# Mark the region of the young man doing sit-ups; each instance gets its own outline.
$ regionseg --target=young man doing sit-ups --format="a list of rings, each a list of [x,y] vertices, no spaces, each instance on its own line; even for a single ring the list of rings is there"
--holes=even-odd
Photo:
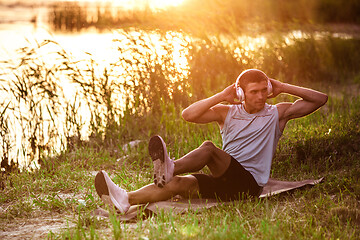
[[[269,78],[261,70],[251,69],[241,73],[236,82],[215,95],[194,103],[185,109],[181,114],[186,121],[197,123],[204,123],[217,122],[220,128],[223,145],[222,149],[218,148],[210,141],[205,141],[201,146],[175,161],[171,160],[168,156],[165,144],[160,136],[155,136],[150,139],[149,146],[149,152],[154,164],[154,182],[135,191],[127,192],[113,183],[105,171],[100,171],[95,178],[95,185],[97,192],[105,203],[115,206],[119,211],[124,213],[129,209],[130,205],[141,204],[166,200],[176,195],[188,198],[217,198],[224,201],[235,200],[244,195],[258,196],[269,178],[272,159],[279,139],[288,121],[292,119],[305,116],[315,111],[327,102],[328,98],[326,94],[310,89],[288,84]],[[300,98],[294,102],[284,102],[273,105],[266,104],[266,99],[275,97],[282,93],[291,94]],[[207,165],[212,175],[198,174],[176,176],[180,174],[196,172],[202,168]],[[221,103],[227,101],[227,105]]]

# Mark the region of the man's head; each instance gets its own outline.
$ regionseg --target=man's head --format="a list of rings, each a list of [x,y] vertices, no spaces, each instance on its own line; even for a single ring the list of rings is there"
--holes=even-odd
[[[237,83],[238,85],[235,87],[241,87],[245,92],[246,90],[246,88],[249,83],[258,83],[264,81],[268,82],[268,78],[266,74],[260,70],[256,69],[247,69],[249,70],[245,70],[238,76]]]
[[[242,72],[239,76],[236,82],[236,88],[240,95],[243,95],[241,101],[245,99],[245,107],[247,111],[254,112],[260,111],[264,106],[269,93],[271,93],[271,84],[268,78],[265,73],[259,70],[255,69],[250,69]]]

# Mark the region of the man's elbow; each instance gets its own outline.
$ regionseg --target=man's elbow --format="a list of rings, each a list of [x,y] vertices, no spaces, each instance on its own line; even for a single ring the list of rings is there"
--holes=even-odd
[[[320,99],[319,98],[319,103],[320,107],[326,104],[328,100],[328,95],[323,93]]]
[[[188,109],[184,109],[182,112],[182,117],[185,121],[192,122],[193,122],[193,118],[189,112],[189,111],[186,110]]]

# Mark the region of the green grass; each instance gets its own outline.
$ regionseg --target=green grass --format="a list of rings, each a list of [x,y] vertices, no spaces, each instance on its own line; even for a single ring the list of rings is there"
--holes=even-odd
[[[59,231],[49,232],[48,239],[131,239],[135,238],[146,239],[302,239],[358,239],[360,232],[360,220],[359,205],[360,187],[359,124],[360,100],[357,96],[337,98],[330,96],[328,104],[324,108],[305,118],[290,122],[281,139],[272,169],[272,176],[280,179],[299,180],[325,176],[324,182],[312,188],[261,200],[255,199],[220,206],[200,212],[191,211],[182,215],[171,213],[163,213],[146,220],[140,220],[133,224],[119,222],[113,215],[108,219],[98,219],[92,216],[91,212],[98,207],[103,205],[95,192],[93,181],[95,177],[89,173],[103,168],[110,173],[114,181],[128,190],[133,190],[151,182],[152,169],[147,152],[146,138],[155,132],[150,132],[136,148],[129,151],[127,158],[117,161],[123,154],[119,148],[117,155],[110,155],[106,148],[94,150],[91,146],[85,146],[65,152],[59,156],[51,159],[40,169],[33,172],[14,173],[6,177],[5,185],[0,198],[1,207],[8,209],[0,216],[1,230],[8,231],[15,227],[11,222],[23,222],[43,215],[62,216],[69,222],[69,226]],[[162,127],[156,128],[167,143],[171,156],[178,157],[196,147],[204,140],[211,139],[220,146],[220,134],[215,124],[201,125],[186,123],[180,118],[180,112],[168,107],[160,122]],[[78,201],[83,200],[85,204]]]

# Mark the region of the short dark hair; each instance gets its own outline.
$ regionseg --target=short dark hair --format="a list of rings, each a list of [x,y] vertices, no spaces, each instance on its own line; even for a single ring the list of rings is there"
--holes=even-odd
[[[239,75],[238,80],[240,86],[245,92],[245,87],[250,83],[255,83],[269,80],[267,76],[263,71],[256,69],[248,69],[244,71]]]

